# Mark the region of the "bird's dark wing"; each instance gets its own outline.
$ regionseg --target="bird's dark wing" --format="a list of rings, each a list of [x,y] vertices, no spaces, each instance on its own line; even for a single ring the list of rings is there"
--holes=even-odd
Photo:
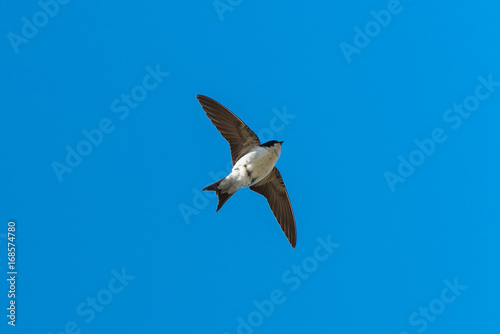
[[[197,95],[197,98],[202,106],[207,115],[212,122],[225,139],[229,142],[232,160],[233,165],[243,156],[253,148],[260,145],[260,141],[257,135],[240,119],[228,109],[216,101],[208,97],[201,95]]]
[[[295,248],[296,242],[296,229],[294,216],[288,194],[281,176],[277,168],[275,166],[268,176],[258,183],[248,188],[266,197],[271,209],[275,216],[278,222],[293,248]]]

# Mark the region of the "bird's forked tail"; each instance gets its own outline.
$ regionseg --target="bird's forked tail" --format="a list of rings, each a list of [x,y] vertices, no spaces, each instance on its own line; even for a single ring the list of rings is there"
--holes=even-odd
[[[218,196],[218,205],[216,211],[217,212],[224,204],[234,193],[229,193],[223,190],[219,189],[220,184],[225,178],[222,179],[204,188],[203,191],[215,191],[217,196]]]

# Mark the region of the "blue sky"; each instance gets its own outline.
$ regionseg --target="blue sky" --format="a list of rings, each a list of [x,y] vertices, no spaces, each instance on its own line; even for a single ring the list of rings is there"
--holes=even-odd
[[[63,1],[45,0],[0,3],[1,99],[0,247],[7,277],[7,222],[16,222],[16,328],[7,324],[8,285],[5,279],[0,283],[2,332],[9,333],[322,333],[494,333],[499,326],[498,252],[499,226],[499,151],[500,93],[499,4],[493,1],[476,3],[416,1],[266,2],[231,0],[188,2]],[[297,223],[297,248],[292,250],[263,197],[246,189],[237,192],[217,214],[214,195],[200,191],[230,169],[229,147],[206,116],[195,97],[201,93],[224,103],[264,140],[285,140],[277,165],[288,188]]]

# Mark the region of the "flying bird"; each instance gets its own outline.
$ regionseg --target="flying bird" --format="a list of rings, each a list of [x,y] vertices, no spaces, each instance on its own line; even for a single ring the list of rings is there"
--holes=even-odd
[[[205,191],[215,191],[218,197],[218,205],[216,211],[218,211],[237,190],[247,187],[264,196],[267,200],[271,209],[292,247],[295,248],[296,242],[296,229],[294,216],[288,194],[281,176],[275,165],[280,155],[283,141],[272,140],[262,144],[256,134],[240,119],[228,109],[213,99],[202,95],[197,95],[197,98],[208,117],[225,139],[229,142],[233,167],[229,175],[203,189]]]

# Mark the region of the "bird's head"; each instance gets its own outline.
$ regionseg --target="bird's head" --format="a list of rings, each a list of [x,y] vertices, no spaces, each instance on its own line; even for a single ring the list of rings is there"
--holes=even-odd
[[[273,140],[269,141],[260,145],[263,147],[281,147],[281,146],[283,142],[284,141],[280,141]]]
[[[279,156],[281,152],[281,148],[283,141],[280,141],[272,140],[265,143],[261,144],[261,148],[262,147],[275,151],[278,157],[280,157]]]

